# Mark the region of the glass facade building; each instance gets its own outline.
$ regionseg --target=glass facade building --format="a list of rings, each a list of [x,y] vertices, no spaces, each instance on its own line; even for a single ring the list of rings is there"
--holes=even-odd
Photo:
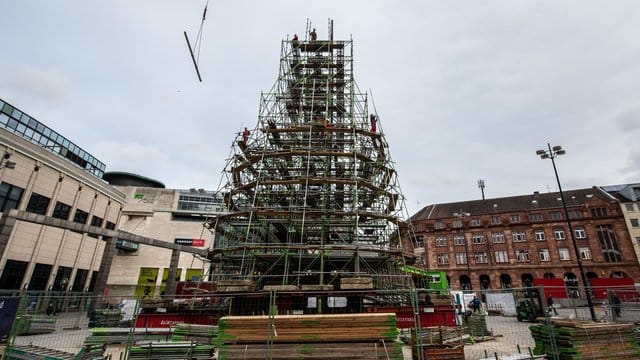
[[[11,105],[0,99],[0,127],[5,129],[77,165],[94,175],[101,178],[105,171],[106,165],[55,131]]]

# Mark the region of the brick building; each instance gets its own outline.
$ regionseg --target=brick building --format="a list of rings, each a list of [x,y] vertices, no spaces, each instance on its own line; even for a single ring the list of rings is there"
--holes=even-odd
[[[446,271],[453,289],[495,289],[526,286],[532,283],[534,278],[563,278],[569,287],[581,285],[578,265],[559,193],[535,193],[528,195],[431,205],[422,209],[411,218],[416,233],[418,246],[418,264],[425,267]],[[577,245],[587,277],[629,277],[640,280],[640,269],[623,213],[618,199],[597,187],[564,192],[571,224],[574,231]]]

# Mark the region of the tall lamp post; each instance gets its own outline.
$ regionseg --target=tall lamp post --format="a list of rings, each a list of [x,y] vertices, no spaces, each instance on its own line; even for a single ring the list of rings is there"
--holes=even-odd
[[[575,237],[568,211],[555,163],[555,158],[560,155],[563,155],[567,152],[558,145],[551,147],[548,142],[548,150],[537,150],[535,154],[539,155],[542,159],[551,159],[563,207],[564,213],[569,230],[577,262],[585,290],[588,305],[592,321],[596,321],[597,320],[591,295],[591,288],[586,276]]]
[[[469,281],[469,290],[472,290],[472,284],[470,266],[470,261],[469,257],[468,246],[465,231],[464,223],[463,219],[464,217],[468,217],[472,214],[465,212],[462,211],[458,212],[453,214],[453,215],[458,218],[459,218],[462,223],[464,241],[465,251],[465,257],[467,270],[467,274]]]

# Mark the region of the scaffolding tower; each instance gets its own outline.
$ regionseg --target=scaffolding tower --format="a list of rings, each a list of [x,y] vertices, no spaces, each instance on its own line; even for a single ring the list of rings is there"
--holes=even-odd
[[[389,146],[379,125],[377,115],[369,106],[367,94],[360,91],[354,79],[352,40],[333,40],[332,22],[329,23],[329,40],[283,40],[281,46],[279,76],[271,90],[261,96],[258,120],[254,128],[237,135],[232,146],[232,152],[224,171],[222,192],[228,212],[212,219],[206,224],[215,234],[215,243],[209,254],[211,270],[220,292],[230,283],[229,291],[278,289],[295,290],[388,289],[410,286],[410,278],[401,269],[413,260],[413,254],[402,246],[401,240],[408,227],[401,219],[401,212],[405,211],[396,172],[389,154]]]

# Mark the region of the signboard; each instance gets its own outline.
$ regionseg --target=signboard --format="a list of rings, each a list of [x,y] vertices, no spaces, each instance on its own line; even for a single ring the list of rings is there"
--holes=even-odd
[[[140,269],[135,296],[143,298],[152,297],[156,294],[155,293],[157,278],[159,273],[159,269],[157,268],[142,267]]]
[[[180,245],[190,246],[197,247],[204,247],[205,245],[205,241],[204,239],[190,238],[175,238],[174,243]]]
[[[192,282],[202,281],[203,270],[201,269],[197,269],[191,268],[186,270],[186,276],[185,280],[188,281],[194,281]]]
[[[162,280],[160,288],[160,294],[161,296],[165,294],[166,289],[166,285],[168,277],[169,269],[164,267],[162,275]],[[182,269],[176,269],[176,274],[175,281],[178,282],[180,281],[181,273]]]

